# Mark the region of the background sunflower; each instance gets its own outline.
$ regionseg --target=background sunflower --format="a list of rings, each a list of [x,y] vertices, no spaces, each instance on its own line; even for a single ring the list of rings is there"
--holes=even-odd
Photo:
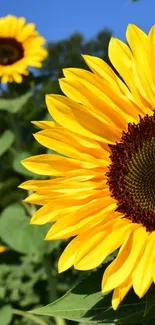
[[[15,16],[10,15],[0,18],[0,70],[1,82],[5,83],[14,81],[18,83],[22,83],[22,75],[28,75],[28,67],[35,67],[39,68],[42,66],[42,62],[47,56],[47,51],[42,47],[45,43],[45,39],[39,35],[39,34],[35,29],[35,25],[32,23],[26,24],[25,18],[21,17],[19,18]]]

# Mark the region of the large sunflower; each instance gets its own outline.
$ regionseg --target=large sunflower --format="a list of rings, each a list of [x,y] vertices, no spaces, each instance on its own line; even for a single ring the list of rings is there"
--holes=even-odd
[[[132,286],[136,294],[141,298],[155,280],[155,161],[155,59],[155,27],[152,27],[148,35],[132,24],[127,27],[127,38],[130,48],[126,44],[115,38],[111,39],[109,46],[109,59],[124,81],[124,83],[105,62],[98,58],[85,55],[84,59],[92,71],[90,72],[79,69],[64,69],[64,78],[60,80],[61,89],[67,97],[56,95],[47,95],[46,100],[49,112],[56,121],[35,122],[42,130],[35,135],[36,140],[46,147],[55,150],[58,154],[46,154],[28,158],[22,163],[26,168],[33,172],[43,175],[54,176],[55,179],[26,181],[21,187],[36,192],[27,198],[26,202],[37,204],[43,206],[33,215],[31,224],[41,224],[54,222],[45,239],[50,240],[73,237],[61,256],[58,264],[59,272],[65,271],[72,266],[79,270],[89,270],[98,267],[109,254],[119,249],[117,257],[107,268],[103,276],[102,289],[103,293],[114,289],[112,301],[113,308],[116,309],[124,297]]]
[[[47,52],[42,46],[45,42],[44,38],[40,36],[38,32],[35,29],[35,25],[31,23],[27,24],[25,22],[25,18],[22,17],[18,18],[16,16],[8,15],[8,16],[0,18],[0,72],[1,82],[5,83],[14,81],[18,83],[22,83],[22,75],[27,75],[28,71],[27,70],[28,66],[35,67],[41,67],[41,62],[47,57]]]

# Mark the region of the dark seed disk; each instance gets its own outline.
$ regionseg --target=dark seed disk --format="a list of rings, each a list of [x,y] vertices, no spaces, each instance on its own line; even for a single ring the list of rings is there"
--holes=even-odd
[[[133,221],[133,222],[143,224],[149,232],[155,230],[155,112],[152,117],[147,115],[143,118],[140,117],[140,120],[138,124],[128,124],[128,132],[123,132],[120,143],[116,143],[116,145],[108,145],[111,149],[111,163],[107,174],[108,178],[108,184],[113,197],[117,200],[117,210],[123,213],[125,217]]]

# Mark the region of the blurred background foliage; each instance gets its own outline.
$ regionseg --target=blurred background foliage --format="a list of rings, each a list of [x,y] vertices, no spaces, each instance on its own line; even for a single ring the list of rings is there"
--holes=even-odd
[[[25,311],[43,306],[63,295],[77,280],[83,276],[84,273],[71,270],[59,275],[57,273],[57,264],[58,258],[66,244],[62,241],[46,242],[43,239],[48,227],[29,226],[29,221],[36,208],[21,201],[28,195],[22,190],[17,188],[20,183],[29,179],[38,177],[22,167],[20,160],[29,156],[46,153],[47,149],[39,145],[33,138],[33,133],[38,130],[30,121],[49,119],[44,98],[46,93],[55,93],[62,94],[57,80],[63,76],[62,69],[68,67],[88,68],[82,58],[81,53],[97,56],[103,58],[109,65],[108,52],[108,44],[112,34],[110,30],[105,29],[100,32],[92,39],[86,41],[82,35],[78,33],[73,34],[67,39],[54,43],[52,42],[48,44],[49,55],[40,70],[32,70],[28,77],[24,77],[23,83],[19,84],[13,83],[6,86],[0,84],[0,211],[1,215],[0,220],[0,245],[6,246],[6,251],[0,255],[0,325],[32,325],[35,323],[42,325],[73,323],[57,318],[42,318],[29,314]]]

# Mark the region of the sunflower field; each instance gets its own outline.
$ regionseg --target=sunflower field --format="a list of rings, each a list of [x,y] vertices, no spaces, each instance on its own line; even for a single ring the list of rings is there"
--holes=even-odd
[[[134,25],[128,25],[126,35],[129,45],[113,37],[112,32],[107,29],[101,30],[94,38],[87,40],[79,33],[74,33],[67,39],[60,41],[47,43],[43,36],[37,31],[34,23],[27,23],[25,18],[8,15],[0,19],[0,202],[0,325],[61,325],[82,324],[117,325],[121,324],[154,325],[155,321],[155,250],[155,205],[154,201],[155,189],[155,113],[154,109],[155,93],[154,61],[155,45],[155,26],[151,29],[148,35]]]

